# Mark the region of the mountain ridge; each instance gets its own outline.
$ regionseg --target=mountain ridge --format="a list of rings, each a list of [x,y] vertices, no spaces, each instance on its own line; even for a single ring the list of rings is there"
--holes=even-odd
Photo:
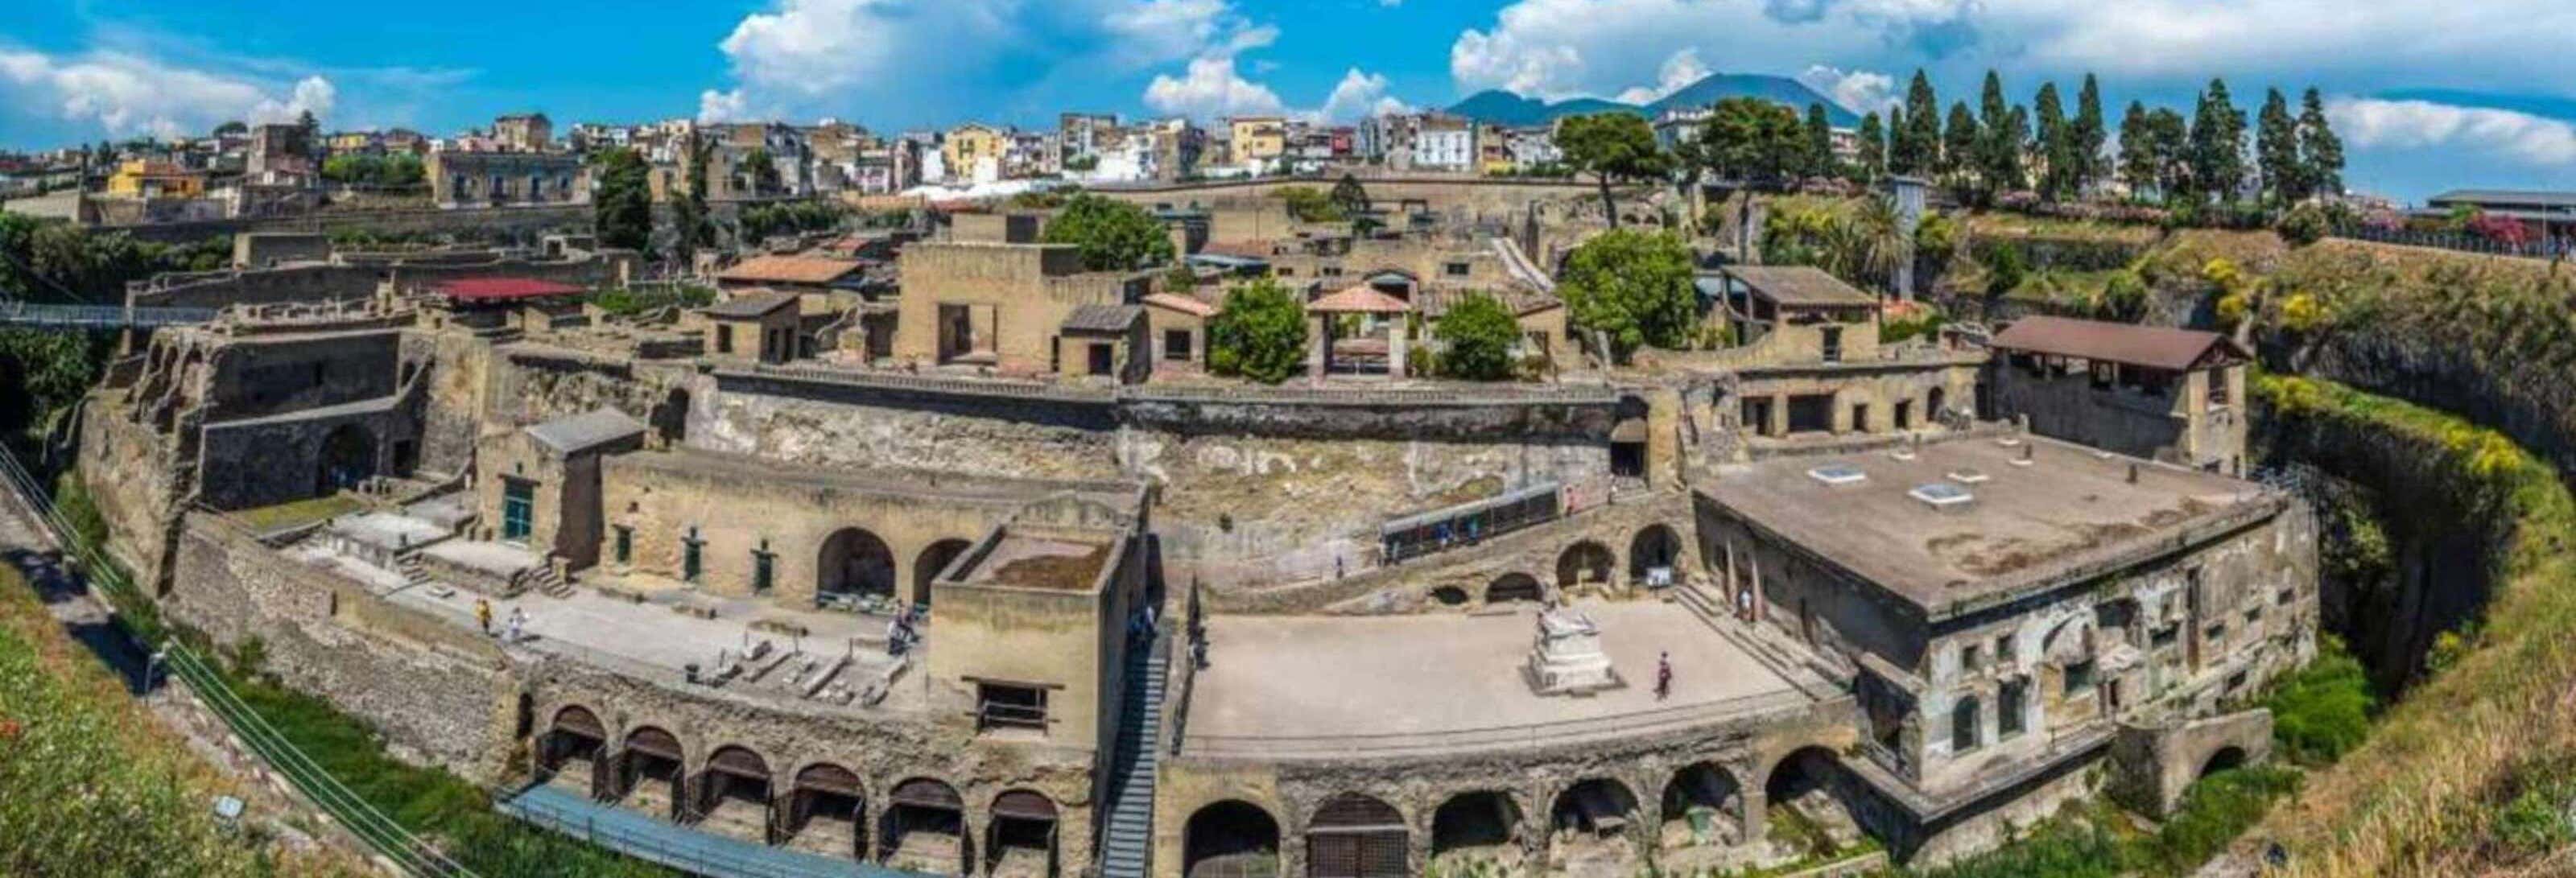
[[[1447,112],[1490,124],[1524,126],[1548,124],[1567,116],[1618,110],[1632,111],[1653,120],[1671,109],[1705,106],[1730,97],[1758,97],[1786,105],[1802,112],[1812,103],[1826,107],[1829,125],[1854,128],[1859,122],[1858,114],[1793,78],[1772,75],[1717,73],[1705,77],[1652,102],[1641,105],[1594,97],[1580,97],[1551,102],[1493,88],[1470,96],[1450,106]]]

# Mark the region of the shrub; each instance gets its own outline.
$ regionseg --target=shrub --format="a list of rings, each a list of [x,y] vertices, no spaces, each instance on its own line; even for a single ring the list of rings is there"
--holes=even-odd
[[[2027,273],[2020,247],[1992,247],[1985,262],[1988,276],[1987,291],[1989,295],[2005,295],[2021,285]]]
[[[1174,254],[1171,239],[1163,223],[1141,207],[1090,193],[1078,193],[1066,201],[1063,209],[1044,227],[1043,242],[1076,245],[1087,268],[1097,271],[1124,271],[1171,260]]]
[[[1481,293],[1470,293],[1452,305],[1434,329],[1434,335],[1445,345],[1438,366],[1443,375],[1460,379],[1484,381],[1506,379],[1513,375],[1512,350],[1520,338],[1519,324],[1511,310],[1495,297]]]
[[[2323,209],[2313,204],[2305,204],[2293,209],[2283,216],[2274,229],[2287,242],[2295,247],[2307,246],[2320,240],[2331,232],[2329,217]]]
[[[1693,285],[1693,261],[1685,242],[1673,234],[1615,229],[1582,244],[1569,255],[1559,288],[1575,325],[1609,335],[1613,351],[1601,352],[1621,361],[1641,345],[1677,350],[1687,346],[1698,321],[1697,293]]]
[[[2094,316],[2101,319],[2134,323],[2145,315],[2150,296],[2147,284],[2137,272],[2121,268],[2108,275],[2094,309]]]
[[[2331,763],[2360,744],[2370,731],[2370,719],[2378,704],[2365,667],[2352,656],[2341,639],[2330,634],[2321,636],[2317,654],[2305,667],[2275,682],[2266,702],[2274,717],[2274,736],[2284,757],[2296,762],[2309,765]]]
[[[1207,322],[1209,367],[1216,374],[1239,376],[1274,385],[1295,375],[1304,367],[1307,351],[1307,325],[1303,309],[1292,294],[1274,279],[1263,278],[1231,291],[1219,312]]]

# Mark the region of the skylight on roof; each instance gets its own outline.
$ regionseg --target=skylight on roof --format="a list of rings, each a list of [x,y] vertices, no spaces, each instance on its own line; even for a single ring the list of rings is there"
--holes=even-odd
[[[1958,485],[1945,482],[1934,482],[1918,486],[1909,491],[1910,496],[1937,509],[1950,508],[1971,502],[1974,498],[1973,493],[1967,489]]]
[[[1865,481],[1867,477],[1866,472],[1854,466],[1843,464],[1834,464],[1813,468],[1807,471],[1809,476],[1823,483],[1836,486],[1853,484]]]
[[[1991,476],[1976,468],[1970,467],[1963,467],[1947,473],[1947,477],[1954,482],[1964,484],[1980,484],[1991,480]]]

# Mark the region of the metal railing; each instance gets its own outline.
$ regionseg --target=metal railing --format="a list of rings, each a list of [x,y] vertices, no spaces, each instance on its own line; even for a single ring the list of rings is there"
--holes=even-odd
[[[845,878],[860,874],[907,875],[890,869],[872,870],[858,865],[821,867],[808,867],[772,858],[744,856],[730,851],[721,842],[684,840],[669,833],[706,834],[674,825],[667,831],[638,831],[618,820],[602,824],[595,814],[585,813],[574,819],[554,811],[517,805],[511,798],[496,803],[503,812],[527,824],[632,857],[698,875],[717,875],[732,878]]]
[[[378,810],[307,756],[227,685],[208,660],[173,636],[161,645],[161,665],[225,723],[239,741],[319,808],[407,875],[470,877],[476,875]],[[143,642],[149,633],[132,629],[136,609],[150,602],[100,548],[87,542],[54,505],[50,495],[8,449],[0,446],[0,474],[60,546],[79,560],[93,594],[109,607],[128,636]]]
[[[219,313],[213,308],[130,308],[121,306],[34,304],[19,301],[0,299],[0,323],[42,326],[92,328],[152,327],[204,323],[214,320]]]
[[[2539,259],[2554,259],[2576,254],[2576,238],[2544,237],[2519,244],[2508,243],[2465,232],[2438,232],[2383,228],[2355,223],[2339,228],[2333,233],[2335,237],[2379,243],[2433,248],[2489,255],[2518,256]]]

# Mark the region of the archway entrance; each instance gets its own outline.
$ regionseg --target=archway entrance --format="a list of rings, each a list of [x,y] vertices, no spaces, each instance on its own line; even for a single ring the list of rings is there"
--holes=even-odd
[[[329,431],[322,440],[316,459],[315,496],[327,496],[344,489],[353,488],[376,474],[376,438],[363,426],[356,423],[345,423]]]
[[[972,543],[963,539],[946,539],[934,543],[923,550],[917,559],[914,569],[911,600],[915,605],[928,606],[932,599],[932,584],[954,559],[971,548]]]
[[[1183,867],[1186,878],[1273,878],[1279,872],[1279,827],[1275,819],[1259,807],[1239,801],[1224,801],[1204,806],[1191,816],[1185,828]]]
[[[866,850],[864,827],[865,803],[860,780],[854,772],[835,764],[818,764],[801,769],[794,778],[788,812],[782,823],[782,833],[790,846],[826,855],[864,858]]]
[[[1456,853],[1500,862],[1516,854],[1515,837],[1520,820],[1519,809],[1507,795],[1492,791],[1461,793],[1443,803],[1434,811],[1431,854],[1436,859],[1446,854]]]
[[[1670,526],[1655,524],[1642,529],[1633,536],[1630,549],[1628,574],[1631,582],[1652,585],[1670,585],[1681,549],[1681,541]]]
[[[1012,790],[1000,794],[993,803],[991,811],[993,819],[988,830],[987,868],[991,873],[1017,876],[1040,875],[1050,878],[1058,873],[1057,848],[1057,807],[1046,795],[1028,790]]]
[[[1518,601],[1535,602],[1543,600],[1543,588],[1536,578],[1526,573],[1507,573],[1496,579],[1487,587],[1484,597],[1485,603],[1492,604]]]
[[[712,832],[732,837],[775,843],[776,829],[771,803],[772,780],[764,759],[746,748],[729,746],[715,751],[697,778],[693,811],[701,827]]]
[[[1563,862],[1567,872],[1606,873],[1628,873],[1637,852],[1628,842],[1627,834],[1638,815],[1638,801],[1628,786],[1605,777],[1581,781],[1557,796],[1551,808],[1549,823],[1554,859]]]
[[[679,820],[685,774],[682,748],[675,736],[664,730],[649,726],[636,729],[628,735],[620,759],[618,788],[622,804],[629,808],[675,820]]]
[[[2213,774],[2242,767],[2246,763],[2248,754],[2244,749],[2234,746],[2226,746],[2213,753],[2203,765],[2196,778],[2206,778]]]
[[[1326,801],[1315,813],[1307,834],[1309,878],[1401,878],[1409,873],[1407,868],[1409,833],[1399,811],[1379,799],[1345,792]]]
[[[895,563],[893,554],[884,541],[865,529],[852,527],[836,531],[826,539],[819,550],[817,568],[817,598],[822,602],[863,597],[892,599],[895,591]]]
[[[1614,569],[1614,558],[1610,550],[1596,542],[1585,541],[1574,544],[1562,553],[1557,564],[1557,585],[1563,589],[1585,584],[1600,584],[1609,582]]]
[[[580,791],[584,796],[601,797],[604,763],[600,760],[606,747],[606,733],[603,725],[591,711],[579,706],[569,706],[560,710],[538,744],[537,760],[541,776],[550,784]]]
[[[1702,762],[1688,766],[1676,773],[1664,789],[1660,804],[1661,822],[1659,842],[1666,848],[1705,845],[1735,845],[1744,841],[1744,802],[1740,785],[1732,774],[1714,764]]]
[[[1766,836],[1783,839],[1804,855],[1827,859],[1859,843],[1864,836],[1849,798],[1852,791],[1839,760],[1830,752],[1820,747],[1807,747],[1777,762],[1764,784],[1768,807]]]
[[[940,874],[964,875],[973,872],[974,858],[963,817],[963,801],[954,788],[942,781],[917,777],[897,784],[889,795],[880,836],[884,849],[884,861],[889,865]]]

